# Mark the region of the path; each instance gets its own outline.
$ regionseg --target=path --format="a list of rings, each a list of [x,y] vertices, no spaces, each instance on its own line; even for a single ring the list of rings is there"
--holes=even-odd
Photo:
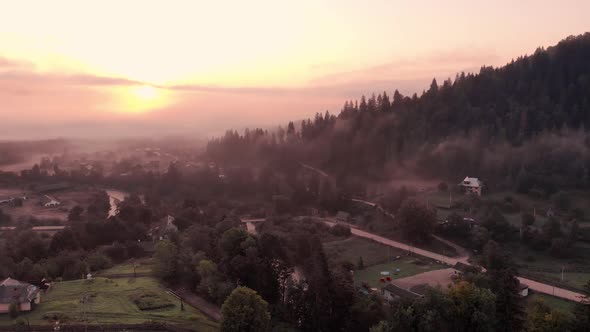
[[[61,225],[57,225],[59,226],[35,226],[31,228],[32,231],[37,232],[56,232],[64,229],[68,226]],[[6,231],[15,230],[17,226],[2,226],[4,227],[0,227],[0,231]]]
[[[459,262],[463,263],[467,265],[471,265],[468,260],[469,256],[468,255],[455,258],[445,256],[432,252],[418,248],[374,234],[358,229],[351,229],[351,234],[361,237],[367,238],[386,245],[409,251],[422,256],[431,258],[445,263],[452,266]],[[529,288],[537,292],[542,293],[577,302],[581,301],[583,295],[578,293],[521,277],[517,277],[520,282],[529,286]],[[463,250],[458,252],[464,252],[466,250],[449,241],[446,241],[447,244],[451,245],[457,249],[461,248]],[[332,221],[324,220],[324,223],[333,226],[338,223]]]
[[[520,282],[529,286],[529,288],[540,293],[544,293],[550,295],[561,298],[577,302],[579,302],[583,299],[583,295],[569,290],[560,288],[521,277],[516,277]]]
[[[373,240],[380,243],[393,247],[408,251],[422,256],[431,258],[445,263],[449,265],[454,266],[458,262],[469,264],[467,261],[468,257],[459,257],[455,258],[449,257],[412,246],[398,241],[393,240],[374,234],[365,231],[357,228],[351,228],[351,233],[357,236]],[[327,220],[323,220],[327,225],[332,226],[336,225],[337,222]]]
[[[153,277],[153,274],[150,272],[139,272],[135,273],[128,273],[108,274],[98,274],[97,277],[113,279],[128,279],[132,278],[149,277]]]
[[[437,239],[456,249],[460,256],[456,258],[447,257],[436,253],[421,249],[396,241],[382,237],[378,235],[366,232],[357,228],[351,228],[351,233],[357,236],[367,238],[386,245],[413,252],[419,255],[441,261],[450,265],[454,265],[459,262],[469,265],[469,252],[465,249],[449,241],[436,236]],[[528,285],[530,289],[542,293],[569,300],[578,302],[582,300],[583,295],[575,292],[521,277],[517,277],[521,283]],[[360,199],[352,199],[352,201],[368,205],[376,208],[380,211],[393,218],[394,216],[376,203],[367,201]],[[300,163],[304,167],[313,170],[326,177],[329,177],[328,173],[308,165]],[[324,220],[325,223],[332,226],[336,224],[336,222]]]
[[[432,235],[434,238],[443,243],[455,249],[455,250],[458,254],[460,259],[461,258],[465,257],[469,259],[470,254],[468,250],[450,241],[436,235]]]
[[[329,174],[319,169],[304,163],[300,162],[300,165],[305,168],[309,169],[315,172],[324,177],[329,178],[330,178]]]
[[[222,316],[221,313],[220,308],[216,305],[209,302],[203,298],[183,288],[178,288],[173,291],[173,294],[177,295],[184,301],[202,312],[210,318],[217,322],[221,321]]]

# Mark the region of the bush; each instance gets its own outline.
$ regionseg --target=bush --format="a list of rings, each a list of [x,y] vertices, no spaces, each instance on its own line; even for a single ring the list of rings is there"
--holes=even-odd
[[[69,320],[70,318],[68,315],[62,312],[54,311],[50,311],[45,313],[44,313],[42,317],[43,319],[53,321],[59,321],[63,323],[64,322]]]
[[[139,309],[143,311],[150,310],[154,310],[172,307],[175,305],[167,299],[163,298],[157,294],[150,292],[131,297],[133,302]]]
[[[351,231],[350,226],[343,225],[339,224],[337,224],[330,229],[330,233],[336,236],[349,236],[351,235]]]
[[[571,205],[571,201],[569,195],[564,192],[559,192],[551,196],[551,200],[552,200],[555,207],[562,211],[568,211]]]
[[[523,213],[521,216],[521,220],[522,224],[526,226],[530,226],[534,224],[535,220],[535,218],[532,214],[528,213]]]
[[[112,263],[110,259],[106,256],[102,254],[98,253],[94,253],[94,254],[89,255],[86,260],[88,267],[91,271],[97,271],[101,270],[106,269],[112,266]]]
[[[12,302],[9,306],[8,311],[10,317],[14,319],[18,317],[19,313],[19,308],[17,304],[13,303]]]
[[[524,259],[525,261],[530,262],[535,262],[536,260],[537,259],[533,256],[529,256],[531,255],[527,256]]]

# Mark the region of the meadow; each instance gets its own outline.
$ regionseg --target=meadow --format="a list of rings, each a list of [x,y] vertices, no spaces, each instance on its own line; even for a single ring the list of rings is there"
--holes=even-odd
[[[20,315],[18,319],[25,320],[33,325],[42,324],[52,324],[56,319],[63,323],[87,323],[93,325],[118,324],[138,324],[149,322],[172,324],[190,328],[199,331],[218,331],[218,325],[196,309],[185,303],[181,307],[180,300],[166,290],[156,279],[148,277],[118,279],[98,278],[54,283],[51,289],[43,296],[42,301],[31,313]],[[2,316],[0,320],[0,324],[9,325],[14,322],[6,316]]]

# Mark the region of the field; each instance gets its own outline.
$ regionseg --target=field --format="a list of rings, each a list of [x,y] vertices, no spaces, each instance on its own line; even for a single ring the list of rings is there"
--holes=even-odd
[[[369,266],[387,262],[389,257],[393,257],[405,255],[406,252],[396,248],[389,247],[384,245],[367,239],[352,236],[344,240],[328,242],[324,243],[324,250],[331,261],[335,263],[345,262],[347,261],[356,265],[360,257],[362,257],[365,266]]]
[[[74,189],[55,192],[48,195],[61,203],[59,207],[45,207],[41,204],[48,201],[47,197],[28,191],[24,191],[13,188],[0,188],[0,197],[22,197],[24,193],[28,197],[23,203],[23,207],[16,207],[2,206],[3,212],[11,216],[13,223],[33,217],[39,220],[55,220],[59,222],[65,221],[69,210],[73,207],[77,205],[84,207],[88,204],[88,200],[92,193],[92,190],[80,189]]]
[[[72,323],[85,321],[84,316],[89,324],[137,324],[145,322],[159,322],[184,326],[200,331],[216,331],[218,326],[197,310],[184,303],[184,311],[181,310],[179,300],[168,292],[154,278],[146,277],[139,278],[117,279],[97,278],[90,280],[81,280],[55,283],[52,288],[42,299],[42,303],[31,313],[19,316],[28,320],[32,324],[51,324],[54,318],[59,318],[62,323]],[[0,319],[0,324],[8,325],[13,322],[3,315]],[[82,305],[80,300],[84,297],[88,298],[86,304]]]
[[[526,303],[527,305],[531,304],[538,299],[542,300],[545,304],[554,309],[560,310],[565,312],[571,314],[575,306],[574,302],[543,294],[532,292],[526,299]]]
[[[542,281],[557,285],[560,285],[581,290],[585,284],[590,280],[590,254],[588,249],[584,248],[576,248],[577,252],[583,257],[572,259],[562,259],[554,257],[546,252],[535,251],[524,246],[516,244],[505,245],[505,247],[510,253],[512,258],[519,266],[519,272],[542,279]],[[561,280],[561,272],[563,267],[564,269],[564,274],[563,283]]]
[[[137,274],[147,274],[152,272],[153,262],[149,259],[144,259],[142,260],[134,261],[116,265],[108,269],[100,271],[95,275],[99,276],[120,275],[127,275],[132,276],[134,273],[134,269]]]
[[[425,272],[447,268],[449,267],[428,260],[415,257],[405,256],[390,263],[379,264],[368,267],[362,270],[355,271],[354,279],[356,284],[366,283],[373,287],[377,288],[384,285],[380,282],[381,272],[390,272],[391,279],[398,279],[413,276]]]
[[[344,262],[351,262],[356,267],[360,256],[362,257],[365,268],[354,272],[355,285],[366,281],[371,287],[380,287],[381,283],[379,281],[381,271],[389,271],[393,279],[402,278],[433,270],[446,268],[446,266],[436,263],[431,260],[425,258],[414,256],[407,256],[407,252],[396,248],[389,247],[379,243],[366,239],[355,237],[351,237],[344,240],[334,241],[324,243],[324,249],[329,260],[333,264]]]

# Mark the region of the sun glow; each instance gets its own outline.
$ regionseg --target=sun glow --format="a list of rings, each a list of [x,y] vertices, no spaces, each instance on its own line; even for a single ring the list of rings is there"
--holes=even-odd
[[[161,108],[169,104],[169,96],[167,90],[148,85],[140,85],[142,86],[127,87],[122,89],[119,94],[119,101],[117,109],[124,113],[144,113]]]
[[[141,86],[134,89],[134,92],[137,98],[145,101],[152,100],[156,99],[158,92],[156,88],[152,86],[144,85],[145,86]]]

